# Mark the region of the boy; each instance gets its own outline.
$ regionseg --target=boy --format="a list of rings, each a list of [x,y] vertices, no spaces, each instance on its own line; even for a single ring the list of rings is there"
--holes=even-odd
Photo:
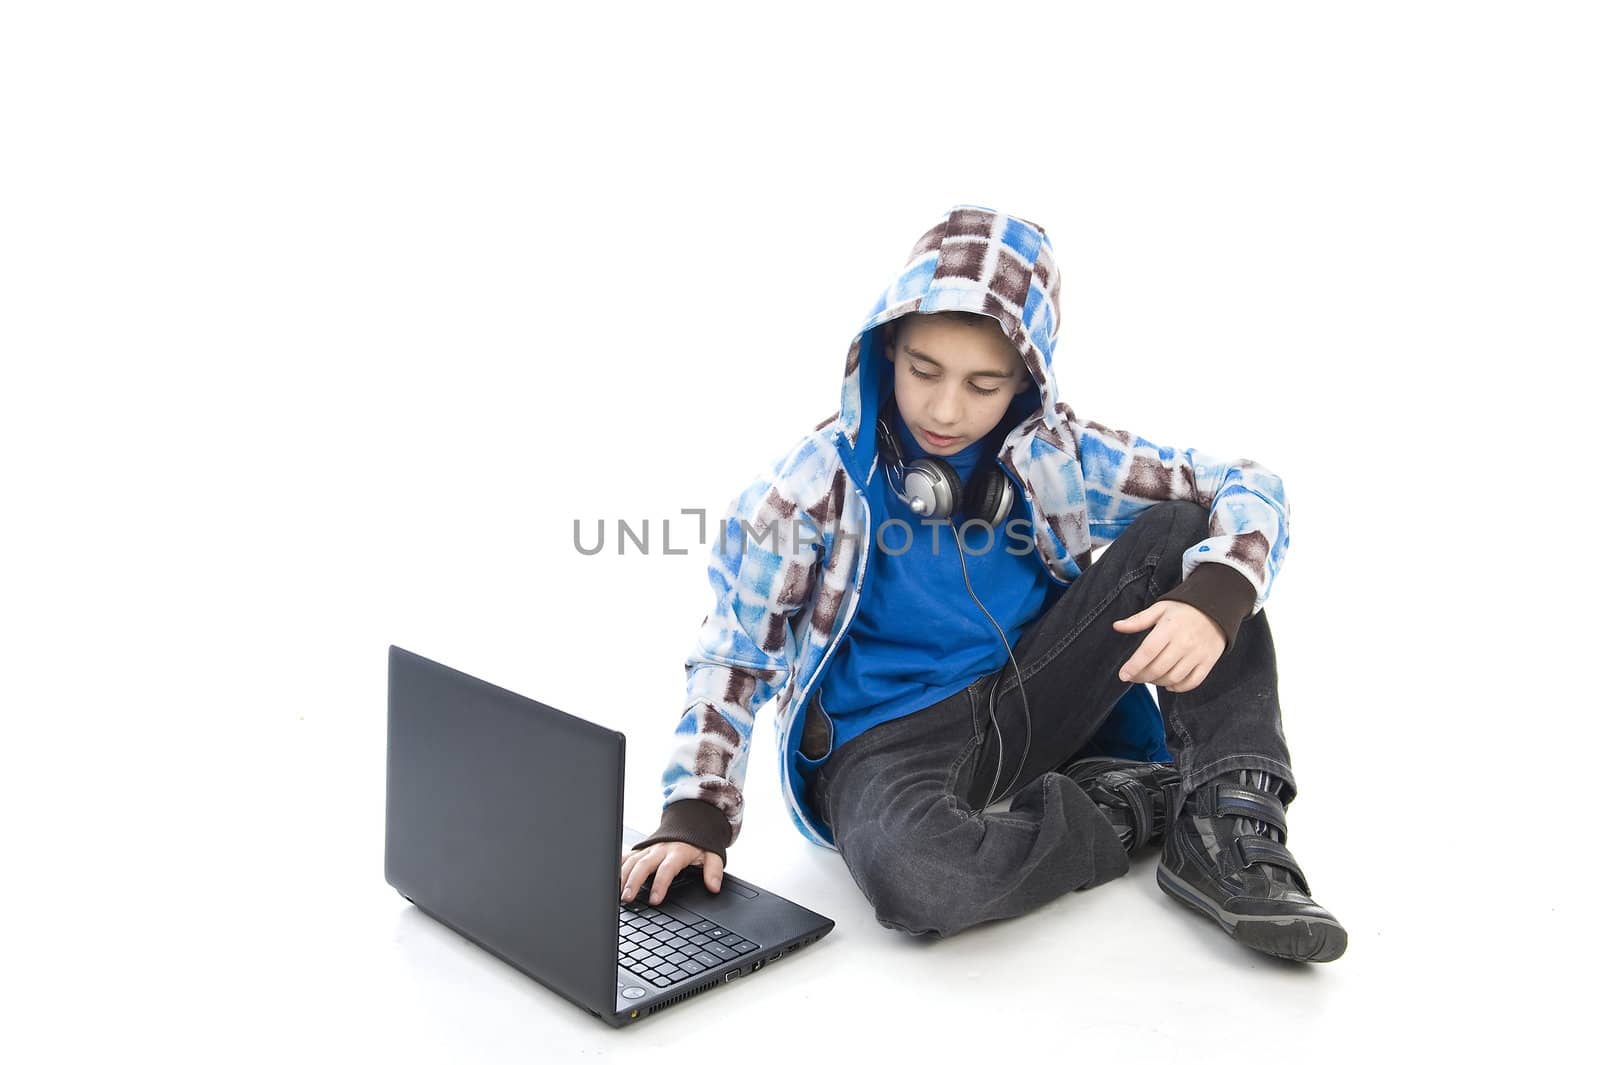
[[[1284,809],[1297,793],[1280,724],[1273,643],[1262,608],[1289,544],[1288,507],[1279,478],[1247,458],[1226,462],[1083,421],[1060,399],[1051,363],[1058,329],[1058,282],[1051,243],[1037,224],[972,205],[959,205],[923,235],[849,347],[840,407],[734,501],[715,540],[708,569],[717,601],[686,664],[687,698],[664,781],[663,823],[622,857],[622,898],[629,901],[652,875],[651,903],[686,866],[699,864],[713,892],[742,825],[742,788],[756,710],[774,695],[784,800],[805,838],[838,851],[884,927],[937,937],[1028,912],[1066,893],[1122,876],[1136,847],[1161,842],[1158,884],[1248,946],[1280,957],[1329,962],[1344,953],[1346,931],[1311,895],[1304,875],[1285,846]],[[1158,685],[1159,712],[1142,685]],[[1009,812],[986,810],[1010,796]]]

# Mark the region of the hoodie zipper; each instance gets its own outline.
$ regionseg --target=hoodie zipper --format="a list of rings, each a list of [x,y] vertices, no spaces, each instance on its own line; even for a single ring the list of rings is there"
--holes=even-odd
[[[866,494],[852,485],[852,490],[856,492],[866,515],[863,526],[863,545],[850,604],[843,624],[831,641],[806,687],[797,697],[797,708],[791,720],[791,733],[795,721],[802,722],[811,690],[823,675],[830,659],[847,632],[859,605],[871,543],[871,513]],[[875,456],[873,470],[877,468],[877,460]],[[873,471],[869,471],[868,482]]]
[[[846,634],[859,605],[871,544],[871,511],[865,492],[851,485],[863,507],[864,515],[861,558],[858,565],[853,594],[846,617],[837,634],[831,641],[805,689],[798,693],[794,712],[791,716],[789,732],[783,738],[783,746],[786,753],[796,728],[803,726],[810,692],[824,674],[829,661]],[[822,831],[807,817],[801,804],[797,800],[792,808],[806,823],[813,835],[820,841],[823,837]],[[792,790],[788,785],[789,761],[786,755],[783,776],[786,790]],[[868,475],[868,484],[878,464],[876,455]],[[830,720],[830,737],[833,735]]]

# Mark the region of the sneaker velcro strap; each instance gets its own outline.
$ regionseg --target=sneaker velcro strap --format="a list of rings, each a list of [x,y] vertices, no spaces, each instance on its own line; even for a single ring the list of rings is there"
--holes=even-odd
[[[1242,816],[1256,819],[1277,828],[1281,833],[1287,834],[1285,810],[1280,800],[1267,793],[1219,784],[1216,791],[1216,814],[1224,816]]]
[[[1246,834],[1237,837],[1237,846],[1244,866],[1260,862],[1280,867],[1290,871],[1299,882],[1304,893],[1310,894],[1309,884],[1302,870],[1284,845],[1264,836]]]
[[[1144,846],[1148,841],[1154,827],[1155,813],[1153,806],[1153,801],[1144,788],[1135,781],[1128,779],[1114,787],[1124,797],[1133,818],[1132,839],[1128,846],[1130,850]]]

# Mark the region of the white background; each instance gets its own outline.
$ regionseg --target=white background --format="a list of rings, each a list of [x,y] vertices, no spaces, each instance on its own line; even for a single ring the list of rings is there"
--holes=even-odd
[[[1584,4],[1405,4],[641,6],[285,3],[6,6],[0,25],[0,408],[6,958],[6,1058],[45,1061],[150,1051],[168,1060],[643,1061],[933,1055],[937,1061],[1115,1053],[1122,1060],[1332,1060],[1437,1047],[1457,1058],[1555,1050],[1576,1032],[1588,997],[1566,971],[1593,956],[1592,396],[1597,269],[1596,23]],[[1047,228],[1063,274],[1057,377],[1077,414],[1169,444],[1256,459],[1285,479],[1294,540],[1271,600],[1286,728],[1300,782],[1289,844],[1352,938],[1332,966],[1289,966],[1247,951],[1158,893],[1150,854],[1123,880],[933,946],[880,929],[837,854],[803,842],[780,805],[770,706],[757,720],[744,831],[729,868],[836,918],[836,933],[774,970],[616,1033],[409,907],[382,880],[385,656],[391,642],[628,733],[627,822],[649,832],[694,630],[712,601],[688,518],[661,553],[661,523],[688,507],[719,511],[772,458],[835,408],[848,340],[919,234],[963,201],[1014,212]],[[652,523],[652,553],[578,555],[573,521]]]

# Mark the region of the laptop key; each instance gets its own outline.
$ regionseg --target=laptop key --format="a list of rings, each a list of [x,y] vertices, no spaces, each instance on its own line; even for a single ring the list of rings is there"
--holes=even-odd
[[[692,975],[705,971],[706,967],[692,960],[685,960],[680,967],[685,972]]]
[[[659,987],[664,987],[674,982],[670,979],[663,976],[658,976],[650,978],[650,982]]]
[[[703,920],[691,926],[696,931],[703,932],[718,927],[711,921]]]
[[[741,955],[759,949],[756,944],[746,941],[741,941],[730,947]]]
[[[739,956],[736,952],[719,943],[714,943],[707,946],[706,950],[725,960],[735,958]]]
[[[702,952],[694,956],[695,961],[708,968],[714,967],[721,964],[723,960],[715,955],[706,952]]]

